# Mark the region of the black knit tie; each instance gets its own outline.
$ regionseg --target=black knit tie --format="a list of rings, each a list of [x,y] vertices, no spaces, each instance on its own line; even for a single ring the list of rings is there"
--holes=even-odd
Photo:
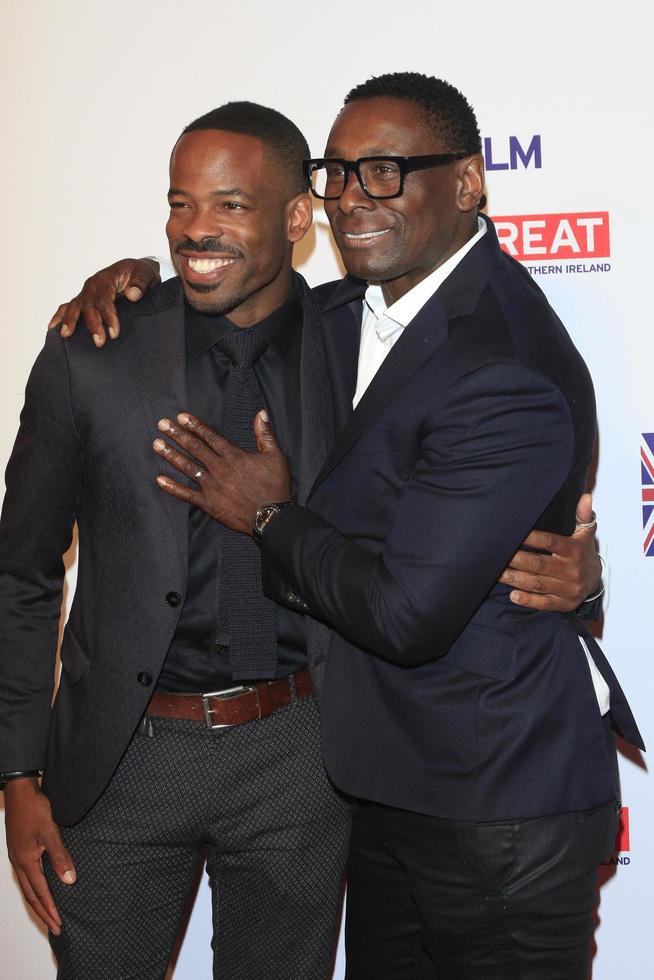
[[[267,679],[276,677],[277,657],[276,610],[274,603],[262,595],[260,553],[252,539],[243,534],[221,527],[217,605],[217,638],[228,636],[230,663],[234,680]],[[222,434],[230,441],[247,451],[256,451],[256,441],[253,429],[254,417],[265,405],[253,366],[267,346],[265,338],[254,329],[237,329],[216,342],[216,346],[228,356],[232,364],[225,388]]]

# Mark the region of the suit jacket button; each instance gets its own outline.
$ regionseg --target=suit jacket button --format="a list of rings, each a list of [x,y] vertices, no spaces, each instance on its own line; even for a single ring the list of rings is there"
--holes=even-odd
[[[137,675],[138,684],[145,687],[149,687],[152,683],[153,678],[151,674],[147,672],[143,671]]]
[[[181,599],[180,594],[174,591],[170,591],[166,596],[166,602],[172,607],[176,607],[180,605]]]

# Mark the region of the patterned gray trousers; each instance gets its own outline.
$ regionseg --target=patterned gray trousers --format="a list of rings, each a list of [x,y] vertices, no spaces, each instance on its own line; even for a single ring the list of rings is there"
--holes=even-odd
[[[256,722],[214,731],[197,722],[154,718],[133,740],[105,792],[80,823],[61,830],[78,872],[75,886],[62,885],[47,865],[46,874],[64,924],[61,935],[50,940],[59,964],[58,980],[162,980],[195,883],[200,855],[204,849],[213,897],[214,978],[221,980],[319,980],[330,976],[342,876],[349,836],[349,809],[326,778],[320,753],[318,711],[311,696]]]

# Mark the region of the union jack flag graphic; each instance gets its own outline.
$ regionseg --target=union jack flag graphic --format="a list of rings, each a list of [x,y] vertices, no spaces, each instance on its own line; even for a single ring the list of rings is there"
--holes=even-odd
[[[654,557],[654,433],[643,433],[641,447],[642,504],[644,542],[643,547],[645,556]]]

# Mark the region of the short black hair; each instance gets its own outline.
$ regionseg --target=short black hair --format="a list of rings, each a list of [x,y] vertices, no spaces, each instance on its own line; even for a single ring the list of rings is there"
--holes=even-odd
[[[443,152],[463,152],[471,155],[481,153],[481,139],[474,110],[462,93],[447,81],[415,72],[398,72],[374,76],[349,91],[344,100],[344,105],[361,99],[384,98],[399,99],[414,103],[422,108],[429,124],[433,124],[443,145]]]
[[[302,161],[310,156],[309,148],[305,138],[297,126],[288,118],[276,110],[259,104],[247,101],[232,101],[208,112],[187,125],[181,133],[180,138],[190,132],[205,130],[219,130],[252,136],[261,140],[265,147],[277,157],[288,180],[290,197],[308,191],[308,182],[303,172]]]

